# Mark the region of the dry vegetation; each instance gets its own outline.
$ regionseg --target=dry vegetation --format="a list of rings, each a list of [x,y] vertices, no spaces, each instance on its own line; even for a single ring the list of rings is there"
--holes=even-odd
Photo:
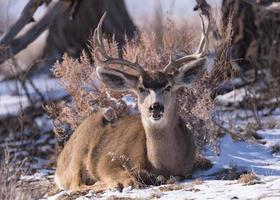
[[[194,188],[195,185],[199,185],[203,184],[203,180],[199,178],[198,178],[187,184],[170,184],[162,186],[161,185],[158,189],[162,192],[172,191],[181,190],[191,191],[195,191],[198,189]]]
[[[87,55],[84,52],[79,59],[74,59],[64,54],[62,63],[56,63],[53,69],[54,74],[68,93],[70,98],[59,102],[51,102],[45,108],[53,119],[54,129],[59,136],[68,138],[70,132],[76,129],[83,119],[95,112],[110,108],[113,112],[114,118],[119,118],[130,113],[130,109],[121,98],[129,93],[111,91],[98,81],[95,73],[95,69],[91,62],[93,55]],[[124,49],[123,56],[129,60],[133,60],[138,54],[140,64],[149,70],[155,70],[163,68],[167,63],[169,59],[169,55],[172,54],[178,57],[190,53],[195,49],[198,42],[199,36],[198,32],[195,28],[188,25],[178,27],[170,20],[164,22],[162,40],[159,41],[157,35],[150,31],[141,32],[135,40],[126,42]],[[213,105],[210,96],[209,81],[209,77],[204,77],[202,81],[195,83],[195,88],[182,90],[178,97],[181,108],[180,113],[188,122],[188,126],[197,132],[198,144],[203,145],[206,140],[212,140],[207,131],[205,122],[210,120],[209,110],[213,109]],[[40,198],[48,190],[50,186],[48,182],[38,182],[24,183],[19,181],[21,173],[15,170],[17,165],[9,163],[3,161],[1,168],[1,186],[0,199],[15,199],[15,194],[18,199]],[[35,148],[29,152],[33,145],[28,145],[28,154],[25,159],[32,160],[35,155],[39,154],[45,158],[54,161],[53,157],[49,159],[49,155],[53,156],[54,152],[42,152],[40,149],[40,144],[35,145],[35,140],[50,133],[42,133],[39,128],[34,125],[34,121],[35,117],[42,114],[42,109],[39,114],[31,109],[26,111],[33,116],[23,116],[1,121],[6,126],[1,126],[0,131],[5,134],[18,132],[21,138],[24,132],[32,133],[29,138],[23,138],[33,140]],[[119,56],[119,51],[116,43],[112,40],[105,40],[106,48],[110,55],[115,56]],[[156,185],[167,182],[159,177],[155,177],[147,172],[140,173],[146,173],[147,177]],[[137,178],[140,172],[131,171]],[[24,145],[18,149],[19,151],[23,149],[27,149]],[[54,144],[52,144],[50,149],[54,150]],[[17,194],[11,191],[20,191]],[[141,180],[139,180],[139,185],[141,188]],[[204,131],[198,132],[198,128]],[[25,168],[30,166],[26,164]]]
[[[250,185],[254,184],[257,179],[257,175],[255,173],[251,172],[250,173],[244,174],[241,175],[238,180],[238,183],[242,183],[244,185]]]
[[[137,198],[123,197],[111,196],[107,199],[110,200],[143,200],[141,198]]]
[[[106,88],[97,79],[94,66],[90,64],[90,60],[93,58],[93,54],[89,56],[83,53],[79,59],[75,60],[65,55],[62,62],[55,65],[53,69],[54,74],[59,80],[61,84],[69,93],[71,97],[69,102],[64,101],[51,105],[47,105],[47,110],[54,120],[55,129],[57,133],[62,136],[69,133],[69,127],[73,131],[81,122],[85,118],[94,112],[101,111],[110,108],[114,110],[116,118],[129,114],[129,109],[122,99],[127,93],[112,91]],[[148,70],[158,70],[163,68],[168,62],[171,54],[178,57],[191,53],[198,45],[199,33],[195,28],[186,24],[179,27],[174,24],[171,20],[168,19],[163,23],[161,39],[160,41],[158,35],[150,31],[144,31],[139,33],[135,40],[125,42],[123,49],[123,57],[129,60],[134,60],[137,54],[139,64]],[[202,145],[207,141],[215,141],[209,135],[204,124],[208,122],[208,128],[211,121],[211,111],[213,111],[213,104],[210,96],[209,77],[205,76],[202,80],[194,84],[194,88],[182,90],[178,96],[178,100],[180,103],[180,111],[181,115],[186,121],[191,129],[195,130],[198,140],[198,144]],[[106,49],[109,54],[116,57],[119,55],[117,44],[112,40],[108,39],[105,42]],[[128,69],[121,66],[110,66],[119,68],[134,73]],[[90,43],[93,50],[94,44]],[[226,58],[222,55],[220,59]],[[225,66],[219,64],[221,68]]]
[[[190,89],[183,89],[177,97],[180,104],[180,113],[187,123],[187,126],[195,132],[197,139],[197,143],[201,148],[207,143],[216,146],[216,139],[226,132],[234,138],[240,139],[239,133],[244,133],[243,139],[249,140],[253,137],[256,138],[256,130],[262,127],[273,128],[279,126],[279,121],[270,120],[268,124],[264,125],[258,112],[262,109],[269,109],[270,113],[280,106],[279,73],[279,43],[279,37],[280,29],[276,29],[266,24],[260,24],[269,31],[266,36],[259,38],[262,45],[259,58],[252,57],[251,63],[255,66],[250,75],[244,74],[243,78],[253,77],[254,81],[246,86],[246,99],[237,106],[241,108],[250,110],[254,113],[255,123],[249,124],[242,130],[227,130],[213,124],[212,120],[216,110],[211,96],[219,83],[226,79],[234,78],[238,70],[229,64],[231,40],[229,36],[231,32],[231,26],[222,32],[224,43],[215,47],[217,55],[211,77],[205,76]],[[74,59],[65,54],[61,63],[57,62],[53,68],[54,75],[69,94],[69,98],[59,102],[52,102],[45,107],[53,121],[55,133],[63,138],[68,138],[71,132],[76,129],[81,122],[92,113],[110,109],[113,113],[113,118],[119,118],[130,114],[131,109],[121,98],[129,93],[111,91],[98,81],[95,72],[95,68],[91,61],[94,60],[93,56],[83,53],[79,59]],[[167,19],[162,24],[161,30],[157,33],[147,30],[138,33],[136,39],[126,42],[123,48],[123,57],[131,61],[138,55],[140,64],[148,70],[156,70],[161,69],[168,63],[170,53],[178,57],[191,53],[199,42],[199,32],[196,28],[186,24],[179,26],[175,25],[171,20]],[[22,169],[23,162],[17,163],[11,162],[10,155],[6,153],[0,159],[0,199],[28,199],[41,197],[49,188],[48,183],[41,185],[35,182],[30,184],[19,182],[20,176],[25,173]],[[32,139],[36,139],[40,132],[39,128],[34,125],[34,121],[34,116],[21,115],[16,117],[0,120],[0,132],[3,138],[9,134],[25,132],[32,132]],[[246,185],[254,184],[257,178],[255,173],[243,173],[234,167],[215,175],[219,179],[238,179],[239,183]],[[110,55],[117,57],[120,55],[118,45],[111,38],[105,41],[106,48]],[[163,191],[187,189],[180,185],[159,187]],[[280,149],[279,144],[271,147],[271,153],[279,155]],[[25,158],[32,160],[32,156],[41,152],[34,152],[41,146],[37,147]],[[147,174],[152,181],[165,182],[167,180],[160,180],[145,172],[141,172]],[[138,172],[131,171],[128,166],[124,166],[138,178]],[[132,72],[131,70],[120,66],[111,66]],[[154,193],[150,198],[159,198],[160,194]],[[203,180],[197,179],[193,184],[201,184]],[[113,196],[109,199],[130,199]],[[210,164],[202,161],[201,165],[206,167]],[[270,69],[273,73],[268,76],[267,69]],[[272,46],[268,40],[275,41]],[[93,42],[90,47],[94,49]],[[43,157],[49,158],[49,154]],[[141,186],[141,179],[138,184]],[[31,113],[28,109],[27,113]]]
[[[18,175],[18,171],[14,171],[15,169],[13,166],[11,169],[10,159],[8,154],[6,150],[4,156],[3,154],[1,160],[0,165],[0,198],[3,199],[15,199],[15,197],[13,191],[15,191],[15,190],[17,186]]]
[[[8,150],[6,149],[0,160],[0,199],[7,200],[15,200],[38,199],[42,197],[48,191],[50,186],[50,182],[48,181],[31,182],[27,182],[20,180],[20,177],[27,174],[27,170],[23,168],[25,160],[16,162],[8,152]]]
[[[49,132],[43,132],[35,122],[35,118],[42,115],[42,109],[35,110],[29,107],[21,111],[18,116],[11,116],[0,119],[0,194],[0,199],[10,200],[19,199],[17,200],[34,199],[40,199],[49,189],[51,184],[49,179],[45,178],[38,180],[27,179],[27,180],[20,179],[24,176],[28,176],[38,171],[38,160],[49,160],[45,167],[51,168],[51,162],[55,160],[54,145],[49,143],[51,140],[53,134]],[[41,140],[41,143],[36,141]]]

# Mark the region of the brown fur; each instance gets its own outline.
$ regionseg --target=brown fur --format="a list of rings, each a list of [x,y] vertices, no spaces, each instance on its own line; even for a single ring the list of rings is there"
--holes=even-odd
[[[136,182],[135,178],[122,165],[122,163],[112,161],[110,154],[114,154],[118,156],[124,156],[129,159],[129,164],[134,168],[146,170],[153,173],[167,176],[171,175],[164,167],[160,168],[153,167],[148,159],[146,146],[147,144],[146,135],[139,115],[126,117],[112,124],[104,125],[104,118],[102,113],[98,113],[92,115],[83,122],[76,131],[75,131],[59,156],[58,160],[55,180],[58,186],[62,189],[67,189],[72,191],[79,190],[88,190],[99,191],[111,188],[120,188],[130,186],[134,186]],[[187,148],[190,149],[187,161],[190,163],[176,162],[177,157],[173,157],[172,149],[164,147],[166,150],[161,153],[167,163],[173,166],[172,170],[176,173],[177,169],[182,170],[179,174],[171,174],[174,175],[186,175],[191,172],[194,155],[194,146],[191,134],[185,136],[185,139],[191,139]],[[156,132],[155,137],[165,137],[161,134]],[[140,177],[140,179],[145,180],[145,177]],[[160,140],[160,138],[153,140],[152,141]],[[177,154],[179,152],[173,152]]]
[[[127,117],[113,124],[103,125],[103,113],[99,113],[91,116],[85,120],[73,134],[68,142],[59,156],[57,165],[56,176],[59,176],[60,182],[59,186],[65,189],[75,190],[79,190],[87,183],[93,183],[97,181],[103,182],[110,187],[116,186],[120,183],[124,184],[124,186],[128,186],[132,180],[128,173],[118,163],[112,162],[109,154],[114,153],[117,155],[123,155],[129,157],[132,164],[144,169],[147,164],[146,156],[145,141],[146,141],[144,131],[139,116],[135,116]]]

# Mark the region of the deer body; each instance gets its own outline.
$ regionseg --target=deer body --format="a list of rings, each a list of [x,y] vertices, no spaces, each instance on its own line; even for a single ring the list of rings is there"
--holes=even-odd
[[[83,122],[80,126],[73,134],[60,155],[58,159],[58,166],[56,172],[56,182],[61,189],[78,190],[87,188],[91,189],[91,186],[85,186],[88,184],[92,184],[97,181],[104,184],[97,186],[93,185],[93,190],[101,190],[112,187],[126,187],[134,184],[134,178],[123,168],[119,162],[112,162],[110,155],[112,153],[118,156],[124,156],[129,159],[130,166],[137,168],[146,170],[154,174],[161,175],[168,177],[172,175],[185,176],[191,173],[194,157],[194,143],[192,135],[189,131],[185,131],[185,125],[178,121],[174,127],[179,137],[174,140],[174,136],[169,134],[175,131],[166,130],[162,131],[156,130],[154,133],[152,129],[147,133],[143,126],[139,115],[126,117],[112,124],[104,125],[103,122],[104,118],[102,112],[91,116]]]
[[[195,148],[193,136],[191,132],[185,127],[185,125],[181,119],[174,121],[174,126],[168,127],[164,127],[160,130],[153,130],[153,129],[145,131],[146,135],[146,140],[147,156],[148,160],[151,165],[150,171],[154,174],[158,174],[166,176],[179,176],[184,177],[190,175],[192,170],[194,160],[195,152]]]
[[[140,167],[144,167],[147,165],[145,143],[145,136],[144,131],[138,116],[127,117],[113,124],[103,125],[103,113],[99,113],[91,116],[83,122],[77,130],[73,134],[60,155],[58,159],[58,163],[56,173],[56,181],[59,187],[63,189],[76,190],[83,189],[82,186],[88,184],[92,184],[97,181],[103,182],[110,187],[116,187],[119,181],[120,182],[127,186],[131,180],[129,180],[130,177],[118,162],[112,162],[109,154],[114,153],[117,155],[124,155],[129,156],[130,161],[133,165],[136,164]],[[133,144],[133,148],[132,148],[126,144]],[[123,179],[127,180],[125,184]],[[72,148],[74,144],[76,148]]]
[[[177,60],[171,60],[169,64],[161,71],[147,72],[137,62],[137,60],[133,63],[123,59],[113,58],[108,55],[105,50],[102,37],[101,26],[105,16],[103,16],[94,34],[95,43],[97,47],[94,53],[96,60],[104,66],[97,66],[96,71],[98,78],[107,86],[116,90],[128,90],[134,92],[138,98],[138,107],[140,115],[126,117],[113,123],[107,123],[102,113],[94,114],[85,120],[73,134],[61,153],[58,159],[55,177],[55,181],[59,187],[63,189],[76,190],[88,189],[96,191],[102,190],[114,187],[120,188],[128,186],[135,186],[136,180],[132,173],[133,169],[138,169],[138,176],[145,183],[149,181],[145,176],[141,174],[141,169],[156,175],[161,175],[167,178],[171,176],[177,176],[184,177],[190,175],[193,167],[195,152],[195,146],[192,133],[188,130],[185,124],[178,114],[176,94],[180,87],[189,87],[194,80],[198,79],[205,70],[205,59],[204,54],[208,46],[208,40],[207,35],[209,31],[209,22],[207,30],[205,30],[203,19],[201,16],[203,32],[199,47],[196,53],[192,55],[188,55]],[[120,64],[129,67],[138,72],[139,75],[134,75],[115,69],[107,67],[110,64]],[[171,73],[170,70],[180,67],[176,72]]]

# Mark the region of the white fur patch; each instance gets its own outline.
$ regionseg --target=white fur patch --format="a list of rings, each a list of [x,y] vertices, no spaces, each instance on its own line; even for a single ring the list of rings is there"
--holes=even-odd
[[[58,187],[58,188],[63,190],[66,189],[62,186],[59,176],[55,173],[54,181]]]
[[[151,128],[161,128],[167,125],[168,122],[166,116],[163,116],[161,119],[157,120],[155,120],[151,117],[143,119],[142,118],[142,123],[144,127]]]

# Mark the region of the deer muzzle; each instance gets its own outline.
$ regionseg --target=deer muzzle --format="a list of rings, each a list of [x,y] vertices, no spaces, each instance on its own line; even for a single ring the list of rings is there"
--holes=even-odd
[[[164,106],[160,103],[157,102],[153,104],[149,107],[150,116],[155,120],[160,120],[162,118],[164,111]]]

